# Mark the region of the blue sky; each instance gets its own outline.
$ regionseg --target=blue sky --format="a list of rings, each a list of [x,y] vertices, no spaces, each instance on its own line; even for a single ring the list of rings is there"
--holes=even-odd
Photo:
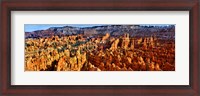
[[[26,32],[30,32],[38,30],[45,30],[51,27],[61,27],[66,26],[81,27],[90,27],[94,26],[107,25],[105,24],[25,24],[24,27],[24,31]],[[156,25],[160,26],[167,25],[173,25],[171,24],[139,24],[142,25]],[[109,25],[113,25],[111,24],[106,24]]]

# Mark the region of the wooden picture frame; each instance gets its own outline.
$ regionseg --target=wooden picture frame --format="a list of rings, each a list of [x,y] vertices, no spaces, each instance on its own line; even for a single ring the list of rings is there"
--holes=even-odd
[[[12,96],[21,95],[19,96],[36,95],[44,96],[61,95],[65,96],[68,95],[127,95],[148,96],[155,95],[159,95],[163,96],[167,95],[174,96],[200,96],[199,90],[200,86],[199,79],[200,66],[199,65],[199,42],[198,44],[200,27],[199,16],[199,4],[200,0],[94,0],[83,0],[85,1],[79,0],[33,0],[35,1],[29,0],[2,0],[1,3],[1,24],[0,28],[1,32],[0,38],[1,50],[0,60],[1,68],[1,83],[0,81],[1,87],[1,95],[6,96]],[[189,22],[190,32],[190,37],[189,44],[190,48],[189,52],[190,56],[190,68],[189,75],[190,79],[190,83],[188,86],[184,85],[139,85],[78,85],[66,85],[62,86],[58,85],[35,85],[33,86],[29,85],[23,86],[25,85],[11,85],[11,47],[12,49],[11,40],[11,11],[36,11],[34,10],[41,11],[60,11],[58,10],[67,11],[189,11],[190,20]]]

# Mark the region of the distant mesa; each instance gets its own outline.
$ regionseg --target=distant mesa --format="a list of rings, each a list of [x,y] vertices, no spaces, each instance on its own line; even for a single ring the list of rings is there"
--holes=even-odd
[[[161,36],[161,38],[174,38],[175,32],[175,25],[165,26],[166,25],[161,26],[157,26],[135,25],[102,25],[102,26],[84,27],[82,28],[69,26],[57,27],[51,27],[45,30],[38,30],[31,32],[25,32],[25,38],[38,38],[43,37],[58,36],[62,36],[73,35],[82,34],[86,36],[100,35],[102,36],[109,32],[110,36],[120,36],[124,34],[124,32],[129,33],[130,35],[130,37],[148,37],[152,35],[152,34],[156,34],[157,37]],[[164,36],[163,34],[164,32]],[[160,35],[161,34],[163,35]]]

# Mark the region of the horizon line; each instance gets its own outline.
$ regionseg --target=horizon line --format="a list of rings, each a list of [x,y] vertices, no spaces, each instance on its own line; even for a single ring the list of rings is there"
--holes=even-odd
[[[148,26],[164,26],[177,25],[175,24],[24,24],[24,32],[32,32],[42,30],[46,30],[52,27],[65,27],[69,26],[67,27],[82,28],[88,28],[104,26],[115,25],[133,25]]]

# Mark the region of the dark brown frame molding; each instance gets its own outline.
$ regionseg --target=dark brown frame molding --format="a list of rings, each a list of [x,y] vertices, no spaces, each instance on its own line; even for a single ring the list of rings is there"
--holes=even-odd
[[[154,96],[200,96],[200,85],[199,80],[200,82],[200,77],[199,72],[200,74],[199,57],[199,44],[200,20],[199,18],[200,14],[200,10],[199,3],[200,5],[200,0],[4,0],[0,1],[1,5],[0,36],[0,68],[0,79],[1,77],[0,86],[1,90],[0,95],[3,96],[28,96],[32,95],[43,96],[56,96],[60,95],[64,96],[69,95],[103,95],[121,95]],[[139,86],[135,86],[129,85],[131,86],[123,85],[121,86],[117,85],[113,86],[109,85],[99,85],[101,86],[93,85],[88,85],[80,86],[82,85],[58,86],[50,86],[52,85],[47,86],[37,85],[33,86],[27,85],[28,86],[16,85],[11,85],[11,47],[12,49],[11,42],[11,11],[36,11],[34,10],[41,11],[59,11],[63,10],[68,11],[189,11],[190,21],[190,33],[189,31],[190,37],[189,43],[190,49],[189,47],[190,73],[189,71],[190,79],[190,84],[187,86],[170,85],[166,86],[162,85],[160,86],[156,85],[146,86],[143,85]]]

